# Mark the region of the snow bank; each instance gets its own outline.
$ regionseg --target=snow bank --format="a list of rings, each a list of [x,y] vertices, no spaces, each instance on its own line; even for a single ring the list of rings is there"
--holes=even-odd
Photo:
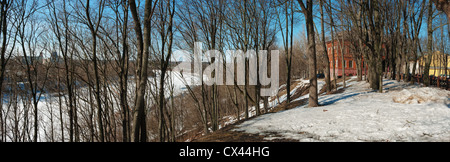
[[[393,100],[393,101],[397,103],[412,104],[417,104],[433,102],[436,103],[440,103],[449,105],[450,104],[449,99],[450,95],[450,91],[445,90],[436,88],[423,87],[419,88],[405,89],[399,92],[392,94],[394,95]]]

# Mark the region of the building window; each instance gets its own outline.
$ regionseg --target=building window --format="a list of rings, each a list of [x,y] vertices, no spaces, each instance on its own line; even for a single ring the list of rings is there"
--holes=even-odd
[[[343,60],[343,67],[346,68],[347,66],[346,67],[346,62],[347,61]]]
[[[351,61],[349,61],[349,67],[352,68],[353,68],[353,62]]]

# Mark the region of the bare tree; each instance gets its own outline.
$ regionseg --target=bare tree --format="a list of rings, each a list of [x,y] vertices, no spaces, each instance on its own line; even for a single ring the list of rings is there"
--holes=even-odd
[[[301,8],[306,20],[306,27],[308,39],[308,45],[309,67],[310,86],[309,93],[309,102],[308,107],[315,107],[319,106],[318,101],[317,79],[316,70],[317,69],[316,54],[315,35],[313,17],[313,1],[311,0],[307,0],[306,3],[306,7],[304,1],[302,0],[297,0],[300,5]]]
[[[328,7],[326,7],[326,10],[329,16],[330,23],[331,39],[331,49],[332,57],[333,63],[332,61],[333,71],[333,77],[334,81],[333,84],[335,88],[336,91],[337,89],[337,82],[336,69],[337,63],[335,57],[335,49],[334,31],[335,25],[333,17],[332,9],[331,0],[330,0],[328,4]]]
[[[198,23],[199,19],[196,11],[197,1],[186,0],[185,3],[192,3],[192,5],[182,5],[177,7],[179,11],[178,17],[180,18],[181,22],[179,26],[178,30],[181,34],[186,47],[183,49],[188,49],[192,52],[195,52],[195,42],[198,42],[200,40],[198,30],[199,26]],[[203,125],[203,131],[206,135],[208,132],[208,123],[207,114],[208,114],[206,106],[205,102],[202,102],[205,98],[206,93],[201,93],[201,98],[194,92],[193,88],[188,84],[186,80],[183,80],[183,83],[186,87],[190,96],[191,96],[195,103],[197,110],[200,115],[200,119]],[[202,92],[204,88],[203,80],[201,83]],[[192,61],[196,58],[190,56],[190,61]],[[197,47],[200,48],[202,47]]]
[[[157,2],[156,0],[154,5],[152,0],[146,0],[145,2],[143,32],[141,28],[141,22],[137,10],[136,4],[134,0],[129,0],[130,9],[134,22],[134,29],[136,34],[138,51],[137,57],[136,74],[136,92],[135,107],[133,111],[133,120],[131,141],[136,142],[145,142],[147,139],[146,131],[145,108],[145,100],[144,100],[147,81],[147,68],[148,60],[150,52],[151,38],[151,22],[154,11]]]
[[[87,3],[79,2],[79,3],[83,9],[84,13],[82,12],[76,12],[80,18],[88,28],[91,35],[92,43],[92,48],[90,52],[92,52],[92,61],[94,68],[93,67],[94,73],[94,93],[97,106],[97,118],[99,133],[99,141],[104,142],[105,140],[105,134],[103,120],[104,120],[103,115],[102,101],[100,93],[101,89],[101,80],[99,72],[99,67],[100,67],[98,62],[99,58],[97,52],[97,45],[98,47],[97,39],[98,37],[105,6],[105,0],[100,0],[97,4],[98,10],[97,8],[98,13],[94,14],[92,11],[90,0],[87,0]]]
[[[285,21],[285,25],[284,30],[285,28],[285,33],[283,32],[282,21],[281,23],[281,18],[277,14],[278,19],[278,23],[280,27],[284,46],[285,57],[286,67],[286,92],[287,100],[286,98],[287,103],[290,103],[291,99],[291,86],[292,60],[292,47],[293,39],[292,41],[293,33],[293,17],[294,13],[293,6],[293,1],[286,1],[278,5],[283,6],[285,7],[281,9],[284,11]]]
[[[426,9],[426,4],[424,1],[418,4],[420,8],[419,7],[418,11],[413,11],[412,14],[410,21],[411,21],[412,29],[411,33],[412,43],[412,48],[411,50],[413,54],[414,58],[414,62],[412,71],[412,75],[415,75],[416,71],[416,67],[418,59],[418,50],[417,50],[419,43],[419,34],[421,29],[423,17],[424,14]],[[415,8],[416,3],[414,3],[413,2],[412,7]],[[411,82],[414,83],[415,79],[412,79]]]
[[[195,9],[197,20],[199,21],[197,25],[200,31],[200,35],[206,43],[208,51],[209,50],[223,51],[221,43],[222,42],[221,38],[222,38],[224,18],[223,14],[225,5],[225,1],[221,0],[222,1],[207,1],[203,4],[198,2],[191,2],[195,5]],[[215,82],[211,87],[211,114],[212,130],[214,131],[218,130],[219,120],[219,98],[218,100],[219,88]],[[217,61],[224,61],[222,60],[216,60],[216,58],[211,58],[210,65]],[[214,70],[212,75],[213,77],[218,70]]]
[[[122,111],[123,116],[122,123],[122,132],[123,140],[124,142],[128,142],[130,138],[129,139],[130,119],[128,101],[127,99],[128,81],[129,55],[127,39],[128,35],[128,30],[127,32],[128,26],[128,11],[129,7],[127,0],[123,0],[122,2],[122,6],[124,13],[123,19],[122,38],[122,54],[119,60],[120,62],[120,103]]]
[[[31,92],[32,106],[33,104],[34,122],[33,129],[34,131],[32,140],[37,143],[38,139],[38,125],[39,121],[38,116],[38,104],[43,93],[46,82],[48,78],[48,67],[43,66],[41,60],[44,47],[39,44],[41,35],[44,31],[41,27],[35,14],[37,10],[41,7],[36,1],[22,1],[17,4],[22,8],[17,11],[20,16],[19,22],[17,26],[15,26],[18,33],[18,40],[21,47],[22,52],[23,56],[22,62],[24,62],[24,68],[26,72],[26,79],[28,87],[26,88]]]
[[[367,63],[369,71],[368,73],[369,75],[368,79],[370,84],[370,86],[373,90],[377,90],[382,91],[382,43],[384,22],[382,18],[382,13],[380,13],[382,7],[379,1],[373,0],[365,1],[361,3],[363,10],[362,14],[363,14],[363,27],[364,25],[363,32],[363,43],[366,45],[370,52],[370,54],[366,55],[365,59]]]
[[[449,25],[450,23],[450,2],[447,0],[432,0],[436,6],[437,9],[443,12],[447,15],[448,23]],[[448,27],[449,36],[450,38],[450,24]]]
[[[427,32],[428,36],[427,43],[427,48],[428,56],[426,57],[424,71],[424,78],[423,78],[425,86],[429,86],[430,84],[430,80],[429,73],[430,65],[432,60],[433,50],[433,9],[433,2],[430,0],[427,6],[428,10],[427,21]]]
[[[273,46],[275,39],[275,35],[276,31],[275,26],[271,25],[275,20],[274,13],[273,13],[275,9],[271,9],[272,2],[270,1],[263,0],[261,1],[260,2],[260,10],[262,13],[262,15],[260,19],[261,27],[262,28],[257,31],[261,31],[262,35],[261,33],[260,39],[261,37],[260,45],[263,51],[264,50],[268,50]],[[263,104],[265,112],[269,111],[268,110],[268,97],[266,96],[267,97],[263,97]],[[291,29],[293,25],[293,19],[291,19]],[[293,48],[292,42],[291,44],[291,48]],[[292,38],[292,32],[291,34],[291,40]],[[292,54],[292,49],[291,52]]]
[[[74,142],[72,141],[79,142],[79,134],[77,125],[77,116],[75,104],[74,84],[74,75],[73,56],[73,52],[69,52],[69,43],[70,39],[69,24],[69,13],[66,7],[66,1],[64,0],[62,3],[62,7],[59,11],[56,6],[55,1],[52,1],[49,5],[50,16],[49,21],[52,27],[52,30],[54,34],[61,53],[63,57],[64,65],[65,79],[68,98],[68,105],[69,109],[68,113],[69,119],[69,142]],[[65,129],[61,128],[62,134],[62,139],[64,142],[64,130]],[[60,115],[61,121],[61,127],[63,124],[62,115]],[[61,14],[64,16],[57,16]],[[59,60],[52,60],[57,62]]]
[[[324,0],[320,0],[320,6],[321,24],[321,34],[323,53],[325,60],[323,60],[325,63],[325,68],[326,66],[325,73],[326,91],[328,94],[331,90],[330,72],[330,64],[328,55],[328,51],[326,45],[325,33],[324,16],[323,7]],[[333,41],[335,40],[330,40]],[[334,53],[333,54],[334,56]]]
[[[173,35],[174,21],[175,5],[174,1],[167,0],[165,1],[160,1],[159,8],[159,24],[158,28],[161,40],[161,44],[160,51],[161,55],[159,57],[160,64],[160,68],[161,72],[159,78],[159,92],[158,96],[159,98],[159,111],[160,115],[159,116],[159,130],[160,142],[166,141],[166,134],[165,136],[167,125],[168,127],[165,114],[166,112],[165,108],[166,106],[165,90],[164,92],[166,74],[168,70],[168,66],[172,55]]]
[[[11,54],[15,46],[17,32],[13,32],[10,30],[9,34],[8,31],[8,26],[12,23],[8,17],[8,16],[11,12],[12,0],[2,0],[0,5],[0,34],[1,38],[0,61],[0,113],[0,141],[6,141],[6,118],[7,114],[3,114],[4,110],[3,109],[3,84],[5,76],[6,66],[8,62],[12,55]],[[6,52],[8,47],[10,47],[10,52]],[[11,41],[9,40],[12,39]]]

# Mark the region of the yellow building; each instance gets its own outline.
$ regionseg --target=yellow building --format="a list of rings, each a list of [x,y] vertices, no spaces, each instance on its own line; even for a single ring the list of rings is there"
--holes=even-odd
[[[439,76],[441,75],[445,75],[445,63],[447,67],[447,75],[450,75],[450,55],[448,54],[443,54],[439,51],[435,51],[432,56],[432,60],[431,62],[429,71],[429,75]],[[419,60],[421,70],[424,66],[425,68],[425,61],[429,55],[427,53],[426,55],[422,57]]]

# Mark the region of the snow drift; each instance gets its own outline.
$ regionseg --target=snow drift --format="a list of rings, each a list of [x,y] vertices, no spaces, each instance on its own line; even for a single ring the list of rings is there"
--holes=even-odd
[[[440,103],[448,105],[450,104],[449,99],[450,95],[450,91],[448,91],[441,89],[425,87],[420,87],[422,88],[417,88],[405,89],[399,92],[394,93],[393,96],[393,101],[397,103],[412,104],[417,104],[434,102],[435,103]]]

